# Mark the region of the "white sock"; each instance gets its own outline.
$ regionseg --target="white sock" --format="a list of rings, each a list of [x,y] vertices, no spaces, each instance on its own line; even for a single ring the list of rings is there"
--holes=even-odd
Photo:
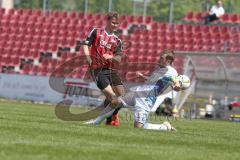
[[[101,114],[94,120],[94,124],[98,125],[99,124],[108,117],[112,115],[115,109],[112,108],[108,106],[106,107],[105,107]]]
[[[157,124],[145,123],[143,127],[145,129],[153,130],[168,131],[168,129],[166,125],[162,124]]]

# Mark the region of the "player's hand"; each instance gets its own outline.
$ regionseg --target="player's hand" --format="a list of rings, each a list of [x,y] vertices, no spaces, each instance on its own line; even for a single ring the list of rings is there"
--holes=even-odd
[[[142,77],[144,75],[140,72],[138,71],[137,70],[136,75]]]
[[[175,83],[174,81],[173,88],[175,91],[180,91],[181,89],[181,84],[179,80],[178,79]]]
[[[113,55],[107,54],[103,54],[103,58],[107,60],[111,60],[113,57]]]

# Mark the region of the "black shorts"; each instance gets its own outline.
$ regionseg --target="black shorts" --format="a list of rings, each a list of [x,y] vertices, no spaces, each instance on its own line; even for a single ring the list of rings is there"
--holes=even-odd
[[[92,74],[93,80],[95,81],[97,86],[98,86],[98,88],[102,90],[104,89],[109,85],[114,86],[123,85],[123,84],[120,78],[117,74],[117,73],[112,70],[111,70],[107,68],[102,68],[94,70],[93,69]]]
[[[205,24],[207,24],[211,22],[219,19],[216,15],[217,14],[211,14],[213,15],[209,15],[205,17]]]

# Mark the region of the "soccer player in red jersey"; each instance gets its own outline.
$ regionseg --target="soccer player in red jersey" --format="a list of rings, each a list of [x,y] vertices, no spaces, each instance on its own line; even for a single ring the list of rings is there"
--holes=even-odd
[[[83,51],[90,66],[93,78],[97,85],[99,89],[103,92],[106,97],[103,105],[106,106],[113,100],[125,93],[124,87],[122,82],[116,71],[113,67],[114,63],[120,62],[122,57],[122,41],[113,33],[118,29],[119,23],[119,17],[118,13],[114,12],[110,12],[107,16],[106,28],[94,28],[89,34],[83,46]],[[106,124],[110,125],[119,126],[119,121],[117,113],[119,109],[116,109],[112,116],[107,119]]]

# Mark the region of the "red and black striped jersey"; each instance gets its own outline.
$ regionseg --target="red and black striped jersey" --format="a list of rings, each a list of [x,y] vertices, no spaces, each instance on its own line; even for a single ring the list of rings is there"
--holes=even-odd
[[[90,52],[90,54],[92,61],[91,69],[104,68],[109,68],[113,65],[111,61],[107,60],[106,61],[103,57],[104,54],[117,55],[121,55],[122,53],[122,42],[114,33],[110,34],[108,34],[104,28],[94,28],[89,34],[86,40],[85,39],[85,44],[91,47]]]

